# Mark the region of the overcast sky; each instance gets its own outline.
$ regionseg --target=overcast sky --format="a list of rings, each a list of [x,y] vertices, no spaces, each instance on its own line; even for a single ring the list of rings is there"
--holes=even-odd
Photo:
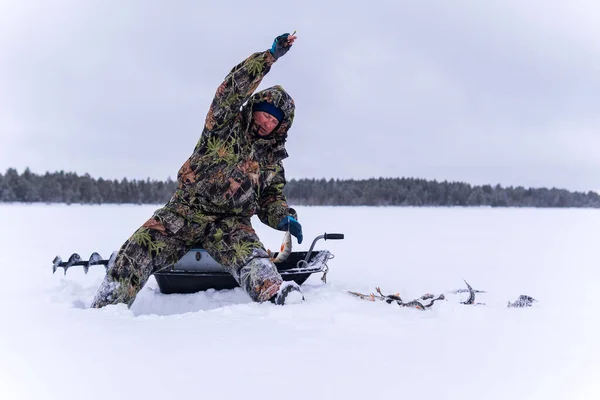
[[[277,34],[298,30],[295,47],[275,64],[259,89],[280,84],[294,97],[298,112],[287,143],[290,156],[284,163],[288,178],[338,178],[407,177],[533,187],[559,187],[574,190],[600,189],[600,6],[597,1],[504,1],[326,1],[322,0],[284,1],[50,1],[0,0],[0,170],[30,167],[34,173],[62,170],[106,178],[164,179],[175,174],[196,145],[213,93],[231,68],[254,52],[268,49]]]

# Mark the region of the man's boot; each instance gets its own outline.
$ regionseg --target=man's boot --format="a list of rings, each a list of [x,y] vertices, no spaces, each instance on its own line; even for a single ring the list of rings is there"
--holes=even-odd
[[[296,282],[292,281],[287,281],[282,283],[276,295],[271,298],[270,301],[278,305],[292,304],[296,304],[300,303],[305,299],[299,287]]]

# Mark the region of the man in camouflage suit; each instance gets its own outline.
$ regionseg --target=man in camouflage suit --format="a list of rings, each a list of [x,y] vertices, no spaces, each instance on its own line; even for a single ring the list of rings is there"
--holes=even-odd
[[[287,156],[285,142],[294,117],[294,102],[281,86],[274,86],[252,95],[276,60],[288,51],[297,37],[285,33],[276,38],[271,49],[254,54],[233,68],[218,88],[207,115],[203,132],[192,154],[178,172],[178,188],[168,203],[153,214],[121,247],[91,306],[97,308],[110,304],[125,303],[131,306],[138,293],[152,274],[176,262],[195,245],[200,245],[233,276],[253,301],[262,302],[269,300],[281,305],[288,299],[302,297],[298,285],[283,280],[251,225],[251,217],[256,214],[262,222],[275,229],[289,230],[301,244],[302,232],[295,210],[287,205],[283,190],[286,183],[282,161]]]

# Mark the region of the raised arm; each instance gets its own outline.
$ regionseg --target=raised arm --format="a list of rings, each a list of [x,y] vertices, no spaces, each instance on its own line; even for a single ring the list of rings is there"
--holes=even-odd
[[[230,121],[239,111],[241,106],[246,102],[256,89],[275,61],[289,50],[296,37],[288,34],[284,34],[277,37],[274,41],[271,49],[253,54],[245,60],[233,68],[218,88],[209,110],[205,123],[205,131],[217,130]]]
[[[269,71],[271,66],[276,61],[268,49],[267,51],[255,53],[233,68],[219,87],[211,104],[205,123],[205,128],[209,131],[219,128],[228,122],[236,115],[242,105],[253,93],[259,85],[263,78]]]

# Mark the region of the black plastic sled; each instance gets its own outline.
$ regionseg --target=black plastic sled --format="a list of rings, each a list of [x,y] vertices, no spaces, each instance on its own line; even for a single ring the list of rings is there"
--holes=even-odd
[[[167,294],[178,293],[193,293],[210,289],[220,290],[227,289],[232,289],[239,286],[236,280],[202,248],[193,248],[188,252],[176,263],[154,274],[161,293]],[[307,252],[292,252],[286,260],[275,264],[280,274],[285,281],[294,281],[301,286],[313,273],[323,273],[321,280],[326,283],[326,275],[329,269],[327,262],[335,256],[327,250],[313,250],[316,243],[319,239],[330,240],[344,239],[344,234],[336,233],[325,234],[316,237]],[[88,261],[82,260],[79,254],[75,253],[70,256],[68,261],[63,261],[58,255],[53,261],[53,273],[61,266],[64,270],[65,276],[68,269],[74,266],[82,266],[86,275],[91,265],[104,265],[107,271],[114,262],[117,252],[113,252],[109,259],[104,259],[97,253],[93,253]],[[278,253],[273,253],[274,259]]]

